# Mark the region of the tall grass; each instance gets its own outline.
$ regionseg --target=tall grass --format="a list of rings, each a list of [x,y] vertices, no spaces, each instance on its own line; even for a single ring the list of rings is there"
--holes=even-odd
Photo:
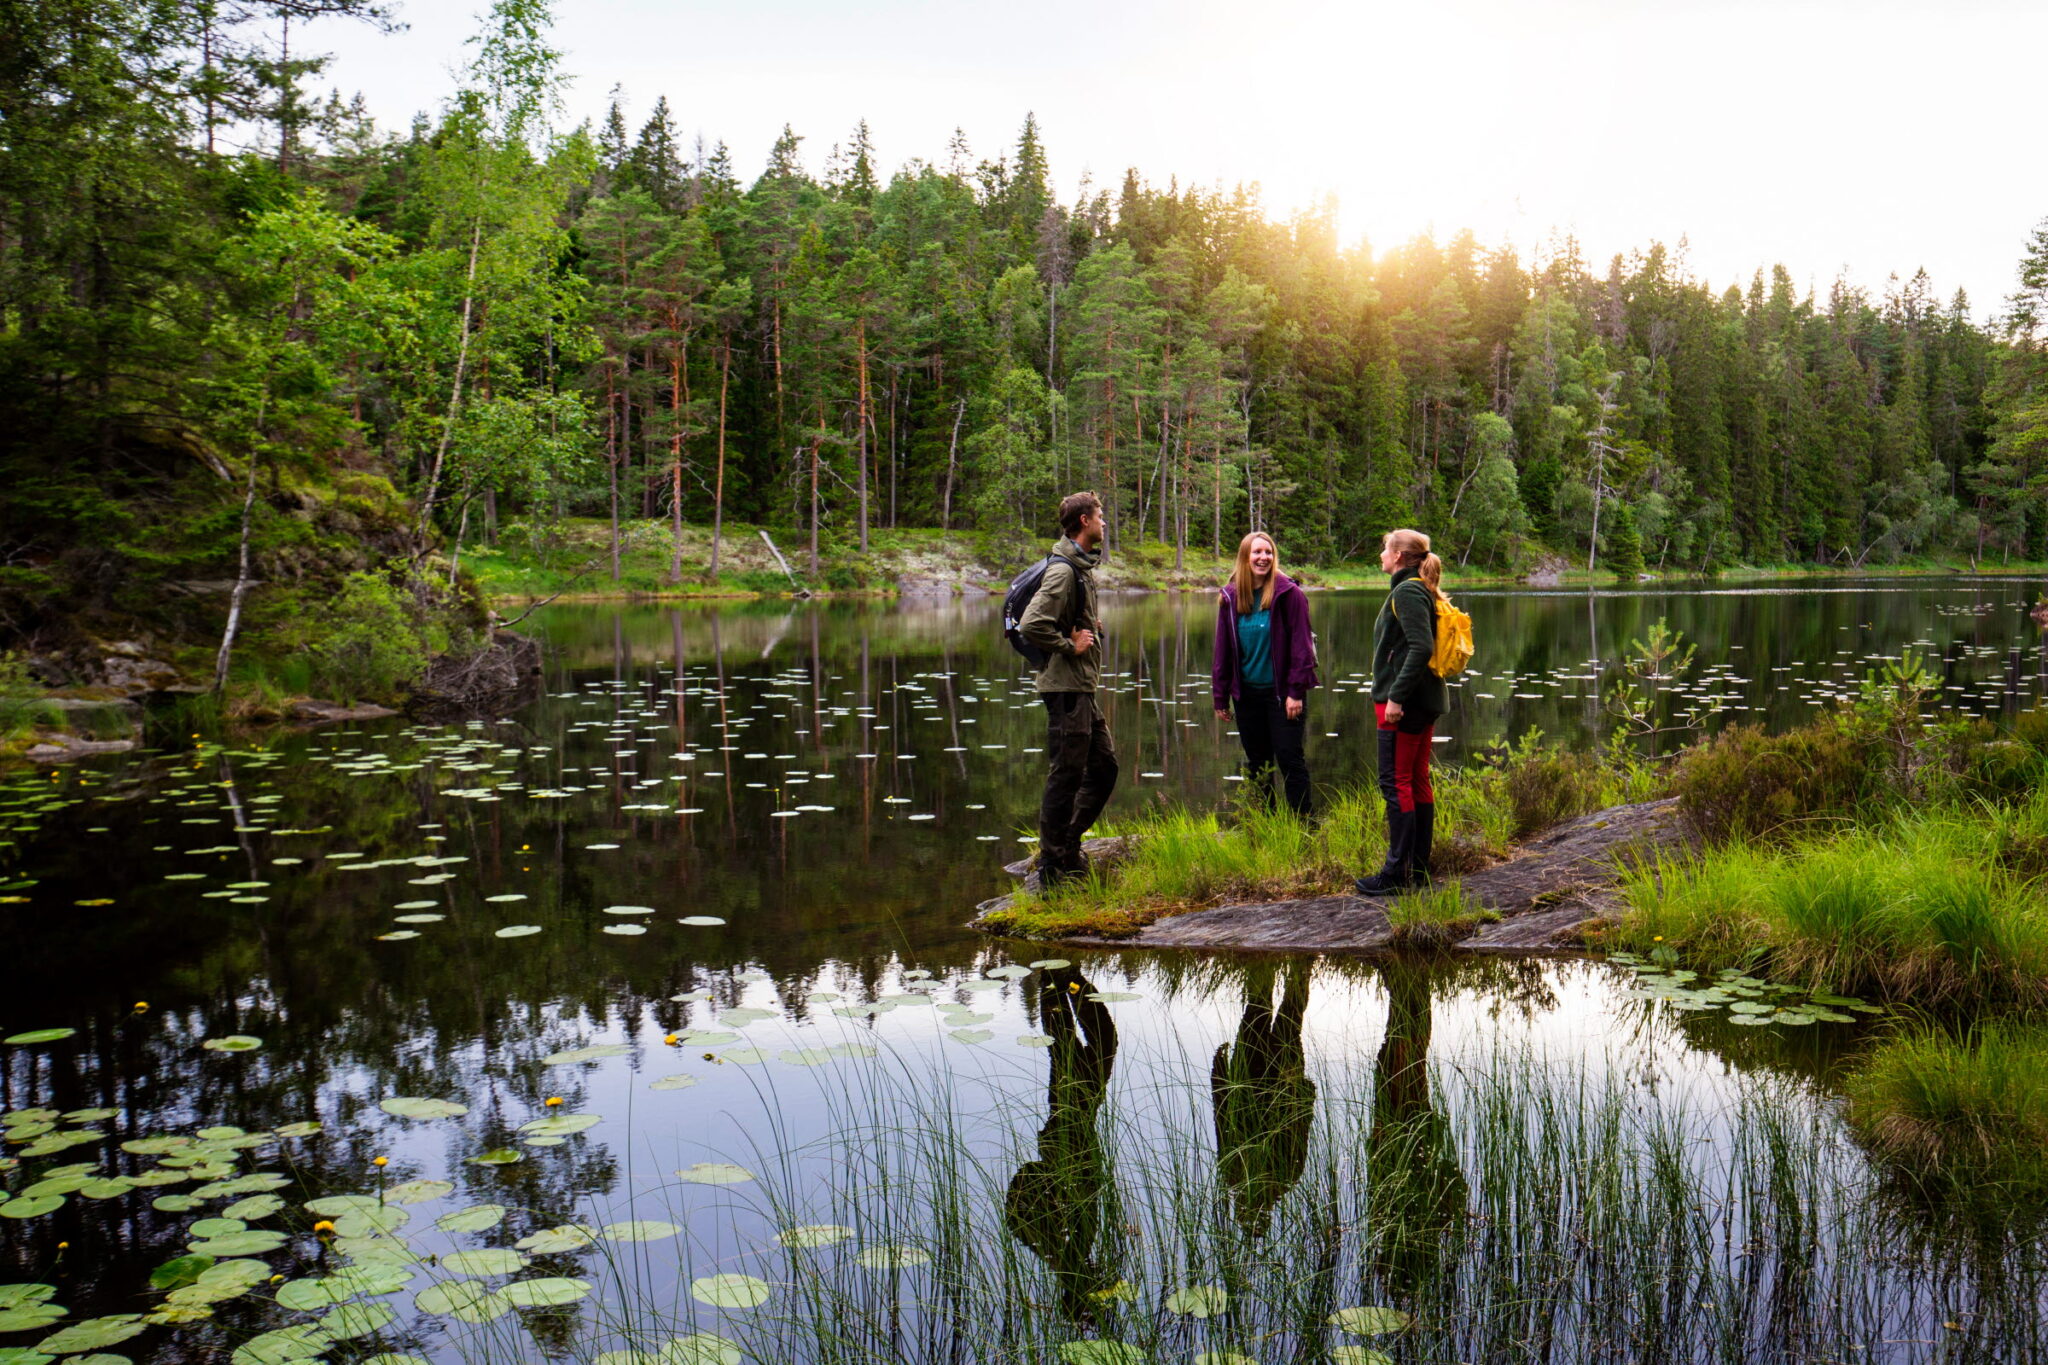
[[[1982,1022],[1961,1035],[1930,1027],[1916,1028],[1878,1046],[1853,1070],[1846,1083],[1849,1121],[1867,1144],[1920,1186],[1948,1201],[1960,1196],[2009,1206],[2048,1203],[2048,1166],[2041,1158],[2048,1145],[2048,1026],[2008,1021]]]
[[[1637,868],[1623,882],[1630,910],[1609,941],[1645,950],[1666,943],[1695,967],[1751,966],[1812,990],[1875,993],[1922,1005],[2048,1002],[2048,910],[2035,883],[2000,861],[2022,821],[1982,810],[1936,807],[1786,848],[1737,843],[1707,850],[1694,862],[1665,861]],[[2026,811],[2039,814],[2039,798]]]

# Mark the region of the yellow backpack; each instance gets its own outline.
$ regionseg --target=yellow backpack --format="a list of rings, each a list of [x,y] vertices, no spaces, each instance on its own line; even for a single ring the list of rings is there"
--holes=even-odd
[[[1451,604],[1447,598],[1439,598],[1436,603],[1435,643],[1430,662],[1431,670],[1442,678],[1449,679],[1463,673],[1474,654],[1472,619],[1469,614]]]

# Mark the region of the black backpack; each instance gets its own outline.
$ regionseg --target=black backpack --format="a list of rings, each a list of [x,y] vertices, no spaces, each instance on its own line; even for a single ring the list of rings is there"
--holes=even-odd
[[[1011,581],[1003,601],[1003,633],[1010,646],[1036,670],[1043,670],[1050,657],[1047,653],[1021,636],[1018,626],[1041,585],[1048,568],[1058,556],[1049,554],[1041,560],[1026,568]]]

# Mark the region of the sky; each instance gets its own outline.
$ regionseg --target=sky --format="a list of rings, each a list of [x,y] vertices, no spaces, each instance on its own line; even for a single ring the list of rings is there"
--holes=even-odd
[[[556,41],[566,54],[568,122],[599,120],[618,86],[633,130],[665,93],[685,139],[725,140],[744,180],[758,173],[781,126],[793,126],[812,172],[864,117],[885,168],[916,157],[943,164],[956,126],[981,158],[1011,150],[1027,111],[1038,116],[1060,200],[1071,203],[1084,177],[1113,191],[1130,165],[1155,184],[1256,185],[1276,218],[1335,196],[1343,239],[1386,248],[1428,231],[1445,241],[1463,227],[1532,259],[1569,233],[1589,261],[1684,238],[1686,270],[1719,289],[1779,262],[1822,296],[1839,275],[1875,293],[1924,267],[1942,298],[1964,287],[1981,321],[2009,294],[2026,233],[2048,214],[2032,62],[2048,45],[2048,4],[2035,0],[1432,0],[1307,3],[1302,0],[1042,0],[1027,6],[944,0],[752,0],[556,0]],[[397,34],[330,19],[293,41],[335,56],[321,83],[363,94],[380,122],[398,130],[452,92],[486,0],[397,0]]]

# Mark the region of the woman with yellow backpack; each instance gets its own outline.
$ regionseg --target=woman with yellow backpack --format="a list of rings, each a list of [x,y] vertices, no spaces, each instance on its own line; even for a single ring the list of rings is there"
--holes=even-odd
[[[1451,605],[1440,589],[1442,561],[1430,551],[1430,537],[1412,529],[1397,529],[1384,537],[1380,564],[1392,577],[1392,589],[1375,622],[1372,695],[1378,726],[1378,778],[1387,807],[1388,846],[1385,864],[1376,874],[1355,880],[1355,890],[1361,895],[1386,895],[1427,884],[1434,833],[1434,805],[1429,768],[1435,720],[1447,710],[1445,678],[1463,670],[1471,652],[1470,618]]]

